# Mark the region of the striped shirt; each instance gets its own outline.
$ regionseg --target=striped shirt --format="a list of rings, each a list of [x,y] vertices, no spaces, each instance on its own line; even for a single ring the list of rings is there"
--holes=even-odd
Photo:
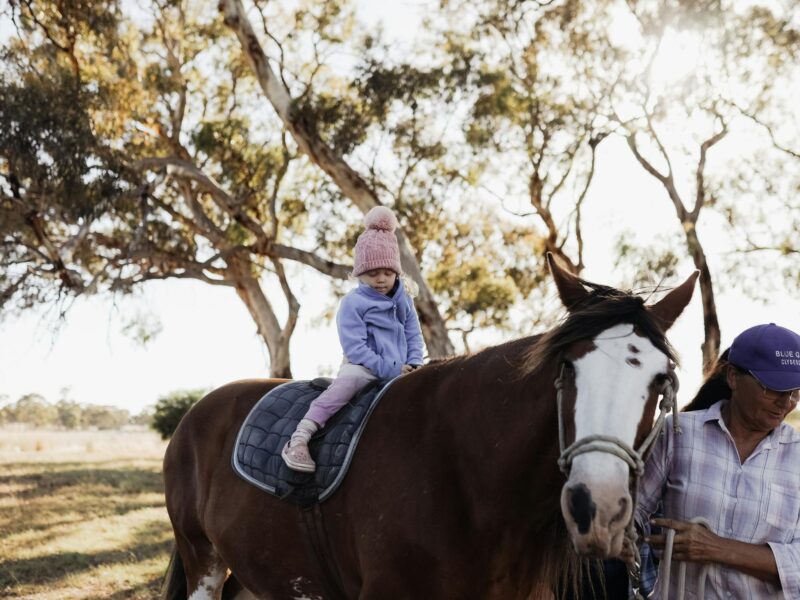
[[[710,567],[705,596],[710,599],[800,599],[800,435],[790,425],[783,423],[764,438],[742,465],[734,442],[721,416],[722,400],[705,410],[681,413],[679,418],[682,434],[673,434],[671,415],[654,446],[639,486],[636,522],[644,525],[661,500],[665,517],[684,521],[703,516],[711,525],[711,530],[719,536],[755,544],[768,544],[776,560],[782,589],[723,565],[714,564]],[[686,570],[686,598],[696,598],[698,577],[702,564],[688,562]],[[670,597],[676,598],[678,567],[674,562],[670,577]],[[652,598],[660,598],[663,581],[658,580]]]

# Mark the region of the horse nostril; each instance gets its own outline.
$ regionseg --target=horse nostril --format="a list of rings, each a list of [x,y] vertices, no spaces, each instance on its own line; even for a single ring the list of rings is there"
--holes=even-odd
[[[586,534],[589,530],[591,523],[595,516],[597,509],[596,505],[592,500],[591,493],[585,484],[578,484],[568,489],[568,505],[569,511],[576,523],[581,534]]]
[[[625,517],[630,499],[626,496],[622,496],[618,501],[620,508],[619,512],[610,520],[609,525],[616,523],[624,519]]]

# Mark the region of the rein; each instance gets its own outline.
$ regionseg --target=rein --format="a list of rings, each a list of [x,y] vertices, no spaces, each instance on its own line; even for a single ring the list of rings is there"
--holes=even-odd
[[[626,539],[634,554],[634,560],[628,571],[636,600],[644,600],[639,592],[641,559],[637,543],[638,537],[634,524],[634,517],[637,503],[636,496],[639,480],[644,471],[644,464],[655,440],[662,430],[668,412],[673,411],[673,431],[677,434],[681,433],[675,403],[675,399],[679,386],[679,382],[674,370],[670,370],[661,392],[661,399],[659,403],[659,414],[651,430],[636,450],[617,437],[599,434],[585,436],[567,447],[565,439],[566,435],[563,414],[563,388],[568,367],[566,362],[562,362],[559,375],[555,381],[559,435],[560,455],[557,463],[561,471],[568,477],[574,457],[591,452],[604,452],[620,458],[630,467],[631,474],[630,493],[632,504],[631,516],[628,522],[625,533]]]

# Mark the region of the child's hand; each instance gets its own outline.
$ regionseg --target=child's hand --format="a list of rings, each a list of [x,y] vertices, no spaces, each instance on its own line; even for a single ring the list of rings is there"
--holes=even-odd
[[[417,368],[417,366],[406,364],[401,368],[401,374],[405,374],[409,373]]]

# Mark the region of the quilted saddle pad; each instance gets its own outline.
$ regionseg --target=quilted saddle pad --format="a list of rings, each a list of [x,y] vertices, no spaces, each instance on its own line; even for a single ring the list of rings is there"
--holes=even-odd
[[[299,473],[288,468],[281,457],[281,451],[313,400],[331,383],[331,379],[320,378],[309,381],[291,381],[274,388],[258,401],[241,426],[233,452],[232,460],[233,468],[238,475],[258,488],[298,505],[307,506],[324,501],[339,487],[346,473],[367,420],[383,395],[394,380],[370,384],[331,418],[325,426],[312,437],[308,447],[317,465],[315,473]]]

